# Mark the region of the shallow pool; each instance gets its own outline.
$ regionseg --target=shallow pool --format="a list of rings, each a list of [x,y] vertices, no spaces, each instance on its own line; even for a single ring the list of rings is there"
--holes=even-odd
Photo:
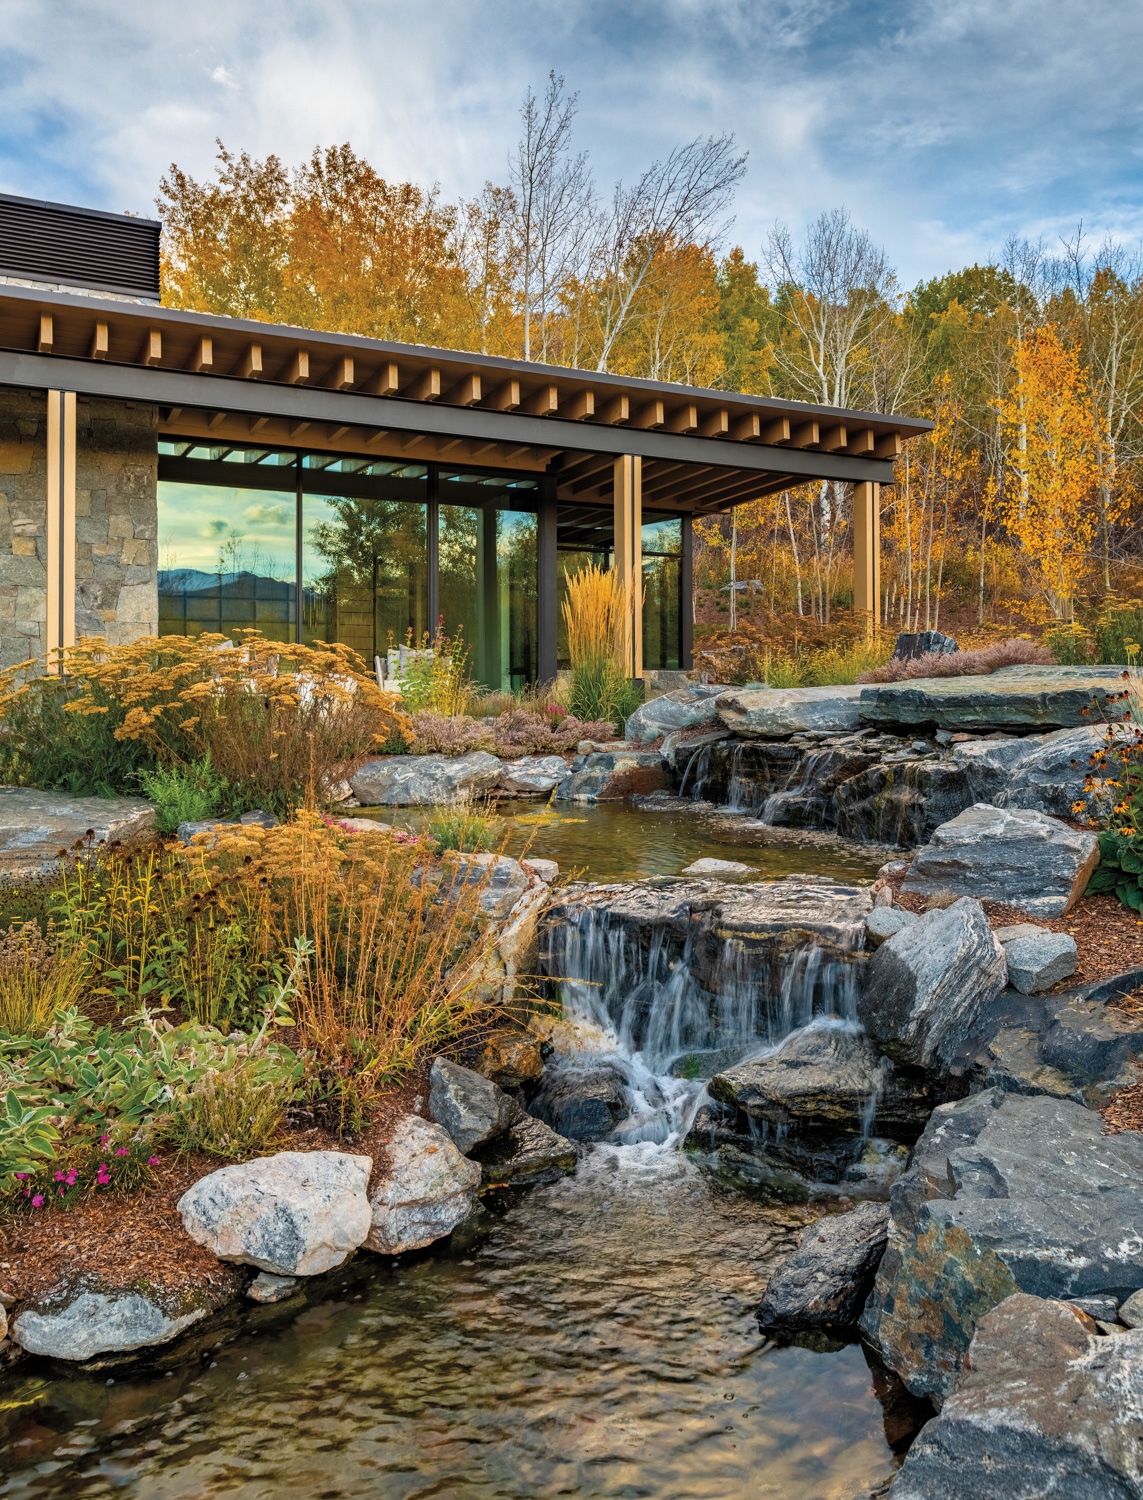
[[[828,1353],[766,1344],[752,1314],[772,1263],[791,1243],[803,1212],[727,1191],[684,1156],[645,1146],[593,1148],[575,1177],[516,1199],[460,1243],[396,1264],[365,1255],[307,1300],[259,1310],[219,1346],[166,1373],[56,1376],[53,1371],[14,1372],[3,1392],[1,1495],[179,1500],[224,1495],[239,1500],[365,1496],[388,1500],[532,1500],[558,1496],[668,1500],[846,1500],[896,1467],[885,1429],[901,1440],[903,1418],[855,1344]]]

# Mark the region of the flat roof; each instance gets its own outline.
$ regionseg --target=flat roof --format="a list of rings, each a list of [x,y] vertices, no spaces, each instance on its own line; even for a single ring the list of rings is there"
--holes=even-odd
[[[602,504],[612,493],[614,459],[624,453],[643,457],[644,505],[709,514],[809,480],[892,483],[892,462],[906,440],[933,428],[927,420],[682,385],[121,301],[0,285],[0,385],[151,402],[160,406],[160,434],[271,444],[554,473],[559,499]]]

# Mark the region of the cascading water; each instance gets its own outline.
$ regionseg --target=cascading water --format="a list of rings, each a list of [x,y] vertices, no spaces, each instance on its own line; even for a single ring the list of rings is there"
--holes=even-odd
[[[870,900],[866,891],[825,882],[807,885],[783,880],[766,886],[668,889],[613,888],[596,899],[573,899],[549,926],[545,971],[558,986],[566,1016],[584,1028],[580,1055],[621,1074],[632,1108],[611,1138],[619,1142],[651,1141],[672,1147],[680,1144],[705,1097],[705,1081],[717,1072],[774,1047],[793,1032],[824,1016],[855,1025],[863,916]]]

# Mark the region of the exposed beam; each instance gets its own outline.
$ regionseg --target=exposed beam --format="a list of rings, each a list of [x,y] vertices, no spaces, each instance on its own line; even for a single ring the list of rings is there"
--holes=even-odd
[[[525,453],[530,451],[531,445],[524,445],[511,448],[506,454],[504,462],[509,463],[514,459]]]
[[[696,432],[698,428],[698,413],[696,405],[688,403],[673,410],[665,424],[666,430],[671,433],[682,434],[688,434]]]
[[[752,412],[735,419],[730,428],[729,435],[732,440],[739,441],[757,441],[761,434],[761,423],[758,413]]]
[[[415,378],[401,395],[411,400],[427,402],[439,399],[441,392],[441,373],[438,367],[429,367],[419,376]]]
[[[345,425],[331,425],[327,430],[327,440],[331,442],[338,442],[352,431],[352,426],[347,424]]]
[[[522,409],[528,414],[534,416],[546,416],[553,415],[557,412],[559,403],[558,388],[552,384],[545,384],[526,399]]]
[[[752,482],[740,482],[730,485],[726,484],[710,486],[706,491],[695,494],[692,498],[693,509],[713,513],[726,507],[745,502],[788,487],[785,477],[774,479],[769,476],[758,475]]]
[[[495,388],[482,404],[493,410],[500,411],[515,411],[520,405],[521,398],[520,391],[520,385],[518,380],[507,380]]]
[[[182,407],[171,407],[166,409],[166,414],[164,420],[169,423],[177,421],[182,412]]]
[[[312,424],[308,420],[288,422],[288,430],[289,436],[294,437],[298,436],[310,428]]]
[[[96,322],[94,331],[89,351],[89,358],[101,360],[106,358],[109,350],[109,330],[107,322]]]
[[[250,432],[254,434],[262,430],[272,418],[265,416],[258,416],[250,418],[249,423]]]
[[[453,439],[441,440],[437,445],[437,453],[438,457],[451,451],[462,443],[464,439],[458,438],[451,438]]]
[[[325,388],[336,390],[347,390],[352,389],[354,382],[354,358],[343,356],[336,360],[322,382]]]
[[[474,447],[471,454],[472,459],[474,460],[491,451],[500,446],[494,442],[489,442]]]
[[[614,460],[609,456],[601,456],[593,455],[569,465],[564,469],[560,470],[557,476],[557,483],[561,484],[574,482],[583,478],[587,475],[598,472],[610,472]]]
[[[656,473],[650,480],[644,482],[644,494],[646,498],[654,498],[676,490],[679,484],[693,485],[702,476],[716,471],[705,465],[680,465],[669,467],[675,470],[684,470],[680,475],[677,471],[674,478],[667,478],[665,474]]]
[[[875,446],[875,436],[872,429],[863,429],[851,434],[849,441],[846,446],[846,452],[855,455],[865,455],[873,453]]]
[[[593,390],[585,390],[571,396],[559,406],[558,416],[571,420],[582,421],[593,417],[595,412],[594,395]]]
[[[37,345],[37,351],[42,354],[50,354],[53,350],[53,318],[49,315],[41,315],[39,319],[39,329]]]
[[[210,372],[213,368],[214,361],[213,350],[213,339],[209,337],[202,337],[195,340],[186,368],[193,372]]]
[[[664,425],[664,403],[660,400],[653,400],[639,408],[630,419],[629,425],[634,428],[647,430]]]
[[[365,441],[366,445],[371,445],[385,438],[388,434],[388,429],[377,429],[365,437]]]
[[[838,424],[822,430],[819,445],[825,452],[835,452],[845,449],[847,445],[847,428],[843,425]]]
[[[366,393],[378,396],[389,396],[397,394],[399,387],[399,371],[397,363],[385,362],[365,385]]]
[[[807,448],[816,447],[819,442],[819,423],[812,421],[798,424],[791,432],[790,443],[793,448]]]
[[[234,368],[233,373],[241,378],[252,379],[258,379],[263,375],[262,348],[260,343],[250,343]]]
[[[405,438],[402,443],[402,448],[406,450],[410,449],[426,440],[426,434],[414,433]]]
[[[147,366],[155,366],[161,362],[162,354],[162,338],[160,330],[152,328],[147,331],[140,353],[138,363]]]
[[[788,418],[780,418],[763,424],[760,436],[761,442],[769,446],[777,446],[787,444],[791,441],[791,425]]]
[[[902,451],[902,442],[899,434],[895,432],[883,435],[875,440],[873,456],[879,459],[896,459]]]
[[[287,365],[280,378],[283,382],[293,385],[304,385],[310,380],[309,352],[304,349],[298,349]]]
[[[720,438],[728,435],[729,427],[729,414],[725,408],[718,408],[704,416],[700,421],[699,432],[701,436],[709,438]]]
[[[207,425],[212,430],[220,426],[227,418],[229,414],[225,411],[215,411],[209,416]]]
[[[629,417],[629,400],[627,396],[617,396],[606,402],[597,414],[597,421],[609,425],[615,425],[627,422]]]
[[[482,381],[480,375],[473,373],[465,376],[451,388],[443,398],[447,404],[468,407],[479,403],[481,399]]]

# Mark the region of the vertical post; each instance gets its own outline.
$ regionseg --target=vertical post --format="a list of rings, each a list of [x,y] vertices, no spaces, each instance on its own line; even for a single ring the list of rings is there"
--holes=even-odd
[[[871,482],[863,482],[854,485],[853,508],[854,540],[854,613],[865,614],[871,627],[880,624],[879,494],[879,485]]]
[[[641,678],[643,674],[642,649],[642,571],[641,538],[642,516],[641,457],[625,454],[614,461],[614,566],[623,582],[626,602],[624,640],[624,652],[630,678]]]
[[[480,509],[477,540],[477,572],[476,585],[478,638],[476,656],[476,678],[495,692],[503,689],[501,665],[498,557],[498,512],[493,502],[489,501]]]
[[[76,393],[50,390],[47,394],[47,559],[46,651],[49,655],[75,645],[76,470]],[[63,659],[57,656],[58,670],[63,671]]]
[[[681,518],[682,546],[679,607],[680,615],[680,669],[686,671],[693,668],[693,522],[691,514],[684,514]]]
[[[304,535],[303,526],[303,455],[300,451],[295,454],[296,476],[295,557],[295,642],[300,644],[303,640],[303,616],[304,602],[303,569]],[[376,633],[374,629],[374,655],[376,656]]]
[[[556,481],[553,476],[541,478],[537,528],[538,534],[537,629],[538,681],[553,682],[557,674],[558,601]]]
[[[439,588],[439,494],[437,465],[430,465],[427,477],[426,537],[427,549],[427,603],[428,631],[431,640],[436,638],[440,613]]]

